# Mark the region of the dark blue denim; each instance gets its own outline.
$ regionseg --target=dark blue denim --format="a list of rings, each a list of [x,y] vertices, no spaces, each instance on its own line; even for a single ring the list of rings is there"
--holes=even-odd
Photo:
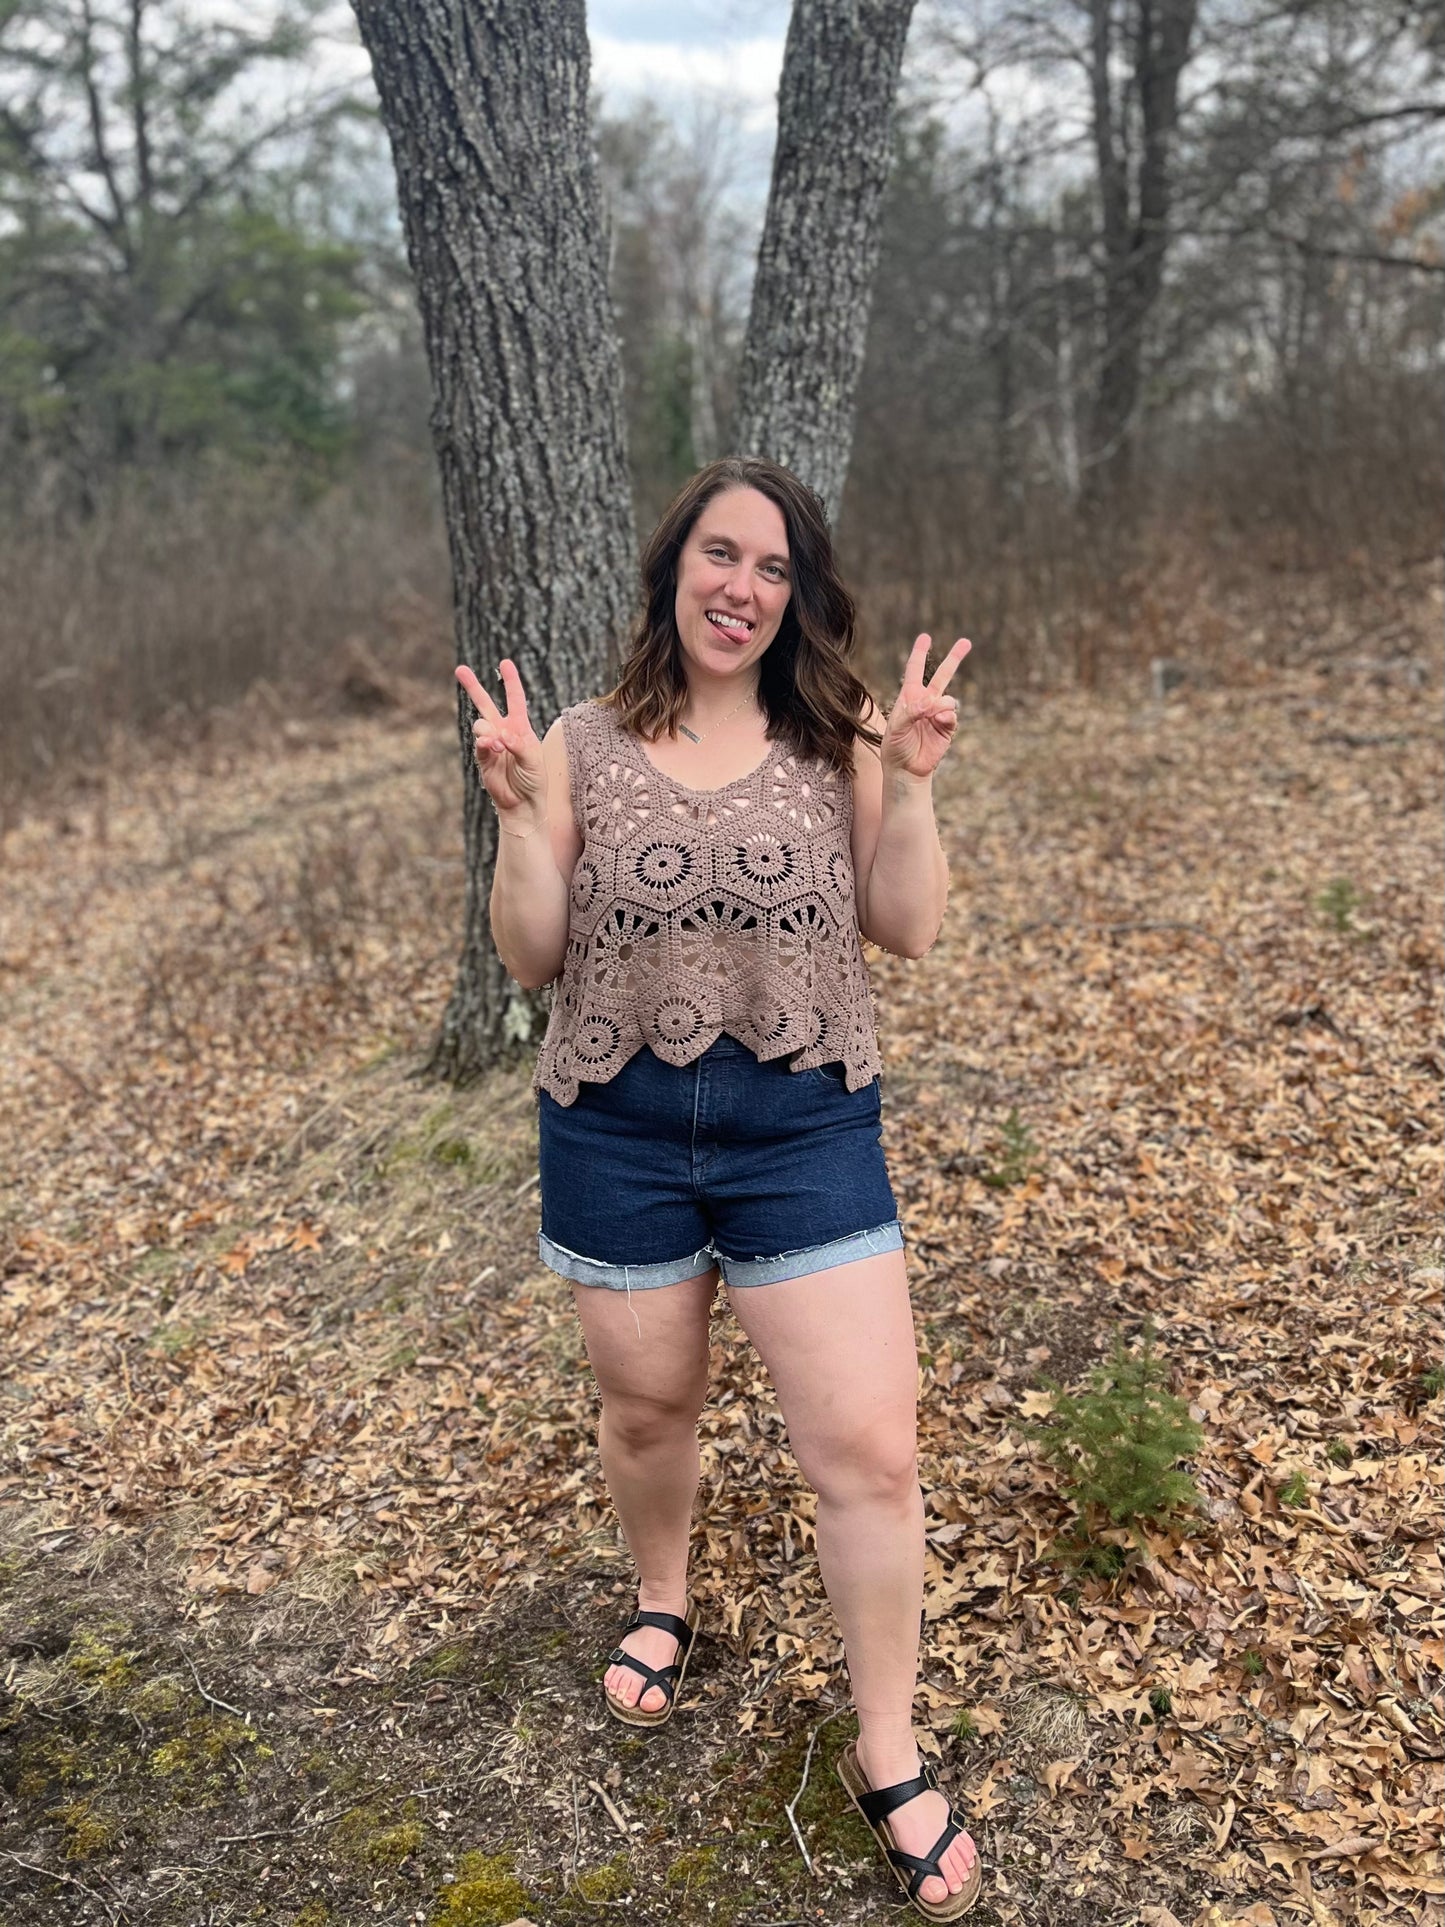
[[[576,1282],[621,1290],[664,1286],[700,1275],[715,1263],[729,1288],[786,1280],[903,1245],[903,1234],[882,1148],[880,1078],[849,1093],[841,1062],[794,1072],[785,1056],[762,1063],[751,1049],[725,1032],[689,1066],[673,1066],[642,1045],[607,1084],[582,1083],[575,1103],[563,1107],[545,1090],[538,1091],[541,1207],[538,1254],[547,1267]]]

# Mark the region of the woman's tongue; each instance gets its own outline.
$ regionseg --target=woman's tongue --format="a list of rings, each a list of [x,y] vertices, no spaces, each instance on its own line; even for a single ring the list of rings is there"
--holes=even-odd
[[[706,620],[711,631],[734,645],[744,645],[750,640],[751,630],[715,622],[710,614],[706,614]]]

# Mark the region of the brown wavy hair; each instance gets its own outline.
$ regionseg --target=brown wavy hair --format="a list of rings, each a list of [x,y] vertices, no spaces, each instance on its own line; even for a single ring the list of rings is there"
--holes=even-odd
[[[839,575],[822,499],[786,467],[759,457],[726,457],[706,465],[683,486],[661,517],[640,559],[645,602],[615,687],[598,700],[614,709],[621,726],[650,740],[675,730],[689,695],[675,615],[677,563],[682,547],[704,508],[718,494],[738,486],[758,490],[780,509],[787,529],[791,594],[778,632],[760,659],[759,698],[767,718],[767,740],[783,739],[800,755],[820,758],[839,775],[852,772],[854,742],[860,736],[878,748],[882,732],[860,722],[869,691],[848,665],[856,645],[856,606]]]

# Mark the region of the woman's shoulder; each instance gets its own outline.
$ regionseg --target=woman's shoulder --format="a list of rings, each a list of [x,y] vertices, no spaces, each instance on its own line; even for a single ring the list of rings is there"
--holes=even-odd
[[[598,698],[588,697],[564,706],[558,713],[557,721],[571,730],[594,730],[604,726],[612,711]]]

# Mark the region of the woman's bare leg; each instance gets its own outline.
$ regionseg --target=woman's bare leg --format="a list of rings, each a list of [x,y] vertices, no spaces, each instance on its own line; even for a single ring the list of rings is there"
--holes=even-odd
[[[916,1457],[917,1355],[903,1250],[887,1252],[793,1280],[729,1290],[729,1301],[774,1381],[796,1461],[818,1494],[817,1536],[820,1573],[840,1626],[860,1730],[859,1761],[871,1786],[892,1785],[921,1771],[911,1718],[917,1678],[924,1560],[923,1507]],[[888,1816],[895,1843],[909,1852],[927,1853],[948,1819],[945,1795],[929,1789]],[[976,1854],[970,1837],[955,1838],[942,1859],[946,1883],[930,1877],[920,1889],[925,1901],[940,1901],[963,1886]]]
[[[686,1614],[690,1522],[699,1476],[697,1421],[706,1397],[710,1312],[718,1276],[715,1266],[691,1281],[628,1293],[574,1284],[574,1299],[602,1399],[598,1441],[604,1476],[639,1576],[638,1601],[640,1608]],[[661,1710],[665,1696],[630,1667],[614,1665],[604,1674],[606,1688],[615,1698],[646,1711]],[[642,1627],[626,1635],[618,1644],[650,1667],[664,1667],[677,1658],[678,1642],[661,1628]]]

